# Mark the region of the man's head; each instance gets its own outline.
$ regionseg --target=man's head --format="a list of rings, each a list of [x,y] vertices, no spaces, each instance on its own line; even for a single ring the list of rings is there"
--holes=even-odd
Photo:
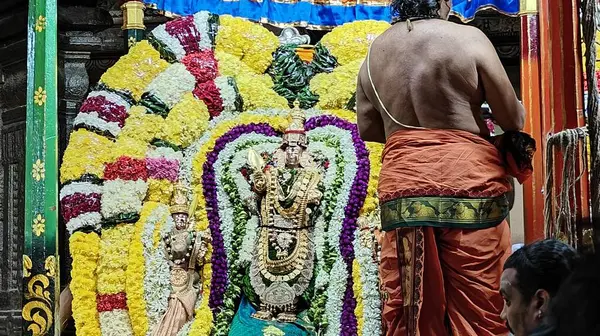
[[[552,317],[551,322],[555,324],[556,328],[556,335],[581,336],[596,335],[600,335],[600,321],[598,317],[600,313],[600,288],[598,285],[600,282],[600,256],[596,255],[592,255],[587,257],[585,261],[576,267],[571,276],[567,279],[554,299],[552,303]]]
[[[392,0],[391,6],[394,16],[401,21],[406,21],[407,19],[428,18],[448,19],[452,4],[452,0]]]
[[[501,315],[515,336],[522,336],[529,335],[542,321],[549,311],[550,300],[554,297],[561,285],[570,274],[577,259],[577,253],[572,247],[557,240],[543,240],[523,247],[514,252],[506,261],[501,279],[501,285],[500,292],[504,299],[504,307]]]

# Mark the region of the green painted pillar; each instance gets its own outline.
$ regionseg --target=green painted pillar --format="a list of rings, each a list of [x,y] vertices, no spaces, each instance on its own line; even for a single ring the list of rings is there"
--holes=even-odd
[[[26,147],[25,172],[25,217],[23,263],[23,335],[58,335],[58,302],[60,286],[59,282],[58,251],[58,170],[57,150],[58,146],[57,127],[57,0],[29,0],[28,24]]]
[[[145,6],[141,1],[134,0],[125,2],[121,7],[123,14],[123,23],[122,27],[128,48],[130,48],[137,42],[145,38],[144,12]]]

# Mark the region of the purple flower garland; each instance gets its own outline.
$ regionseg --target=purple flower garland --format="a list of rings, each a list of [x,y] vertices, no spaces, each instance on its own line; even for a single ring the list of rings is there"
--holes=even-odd
[[[342,328],[341,335],[346,336],[357,335],[357,320],[354,312],[356,305],[356,299],[353,291],[352,264],[354,257],[354,250],[353,243],[357,227],[357,219],[366,197],[369,179],[370,167],[369,155],[364,142],[360,137],[356,124],[351,123],[338,117],[327,115],[312,117],[307,122],[305,128],[311,130],[320,127],[329,126],[334,126],[351,132],[357,159],[357,172],[352,185],[348,203],[345,208],[345,215],[339,241],[341,254],[347,266],[349,277],[344,299],[341,321]]]
[[[220,227],[220,217],[218,211],[217,195],[214,166],[219,154],[225,147],[229,143],[239,138],[241,135],[251,133],[263,134],[267,136],[272,136],[276,135],[275,130],[269,125],[265,123],[240,125],[234,127],[216,140],[213,151],[208,154],[207,159],[203,166],[203,173],[202,178],[203,190],[206,201],[206,205],[207,215],[212,236],[213,251],[211,260],[212,264],[212,271],[211,288],[209,300],[209,305],[216,314],[223,303],[224,294],[226,290],[228,282],[228,269],[226,252],[225,251],[223,238]]]

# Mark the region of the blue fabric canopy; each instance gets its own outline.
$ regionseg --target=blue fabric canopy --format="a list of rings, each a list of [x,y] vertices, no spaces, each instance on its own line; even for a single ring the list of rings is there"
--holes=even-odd
[[[289,24],[303,27],[316,28],[327,28],[358,20],[372,20],[391,21],[390,0],[267,0],[153,0],[152,4],[159,9],[181,15],[189,15],[204,10],[220,15],[227,14],[248,19],[259,22],[277,24]],[[504,14],[515,15],[519,12],[519,0],[453,0],[453,12],[464,21],[473,19],[477,11],[486,8],[493,8]]]

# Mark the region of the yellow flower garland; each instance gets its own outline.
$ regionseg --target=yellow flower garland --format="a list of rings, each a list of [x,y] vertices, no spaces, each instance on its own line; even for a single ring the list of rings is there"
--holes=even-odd
[[[72,259],[72,269],[71,273],[72,279],[69,286],[73,296],[72,305],[73,316],[78,334],[89,336],[101,336],[99,317],[97,310],[96,291],[97,276],[95,272],[98,260],[100,248],[100,238],[95,232],[90,233],[76,232],[69,238],[69,246]]]
[[[377,191],[379,178],[382,162],[382,157],[384,145],[379,143],[367,142],[366,144],[369,152],[370,166],[370,174],[367,195],[363,206],[360,212],[361,216],[377,211],[379,204]]]
[[[129,247],[135,226],[131,224],[120,224],[112,228],[102,230],[100,249],[100,255],[97,272],[98,272],[98,284],[97,289],[99,294],[117,294],[125,291],[126,283],[126,273],[128,258]]]
[[[348,103],[356,91],[357,78],[362,63],[362,59],[351,62],[347,64],[336,68],[330,73],[321,73],[316,75],[310,82],[311,91],[319,95],[319,100],[316,106],[321,109],[337,109],[344,108]]]
[[[131,92],[135,100],[140,100],[141,96],[148,85],[157,75],[165,70],[169,65],[169,63],[160,58],[160,54],[150,45],[148,41],[144,40],[137,43],[130,49],[128,53],[120,58],[115,65],[110,68],[101,76],[100,81],[113,89],[127,91]]]
[[[164,204],[168,204],[170,203],[161,204],[161,205],[159,209],[156,210],[159,211],[163,213],[160,220],[155,226],[153,233],[153,248],[156,249],[159,245],[161,239],[162,239],[161,235],[161,231],[167,220],[167,219],[170,215],[170,210],[168,206]]]
[[[372,41],[379,35],[390,27],[389,23],[381,21],[367,20],[363,21],[354,21],[335,28],[329,33],[322,38],[321,42],[337,59],[341,65],[345,65],[357,60],[361,60],[365,58],[369,47]]]
[[[279,45],[279,41],[277,37],[267,29],[260,25],[241,18],[235,18],[229,15],[220,15],[219,29],[216,41],[216,52],[224,51],[236,57],[252,68],[258,73],[264,73],[272,61],[272,55]]]
[[[273,85],[272,78],[268,75],[254,75],[242,74],[237,76],[236,80],[241,97],[242,96],[244,104],[244,111],[253,110],[261,108],[276,108],[283,109],[288,108],[288,103],[286,99],[278,94],[272,89]]]
[[[209,114],[205,103],[198,99],[190,92],[185,94],[182,98],[180,102],[175,105],[165,120],[159,137],[164,140],[184,148],[189,146],[192,142],[199,138],[208,126]]]
[[[362,284],[360,276],[360,266],[357,259],[354,259],[352,266],[353,288],[354,294],[356,301],[355,313],[357,320],[357,335],[363,335],[364,319],[364,310],[363,297]]]
[[[123,156],[129,157],[137,159],[145,159],[148,148],[148,143],[134,138],[126,137],[119,137],[115,144],[114,154],[114,158],[116,159]]]
[[[83,174],[93,174],[101,178],[103,178],[104,164],[113,160],[114,156],[113,151],[114,147],[114,143],[109,139],[84,129],[79,129],[71,134],[69,144],[65,152],[62,165],[60,169],[60,179],[61,183],[71,180],[79,179]]]
[[[172,182],[166,179],[159,179],[149,178],[147,182],[148,182],[148,190],[146,200],[152,202],[156,202],[165,204],[169,204],[171,197],[173,192],[174,186]]]
[[[203,171],[203,165],[207,158],[209,152],[213,150],[216,140],[228,131],[234,126],[253,123],[268,123],[275,129],[281,132],[285,130],[289,123],[289,119],[285,117],[256,115],[244,113],[232,120],[226,120],[216,126],[212,131],[210,139],[204,143],[193,159],[192,166],[193,175],[192,178],[192,185],[194,185],[194,191],[200,205],[206,204],[206,200],[203,194],[203,188],[201,182]],[[199,206],[196,212],[196,230],[203,231],[208,228],[208,220],[206,210],[204,206]]]
[[[149,142],[155,138],[160,131],[164,119],[160,115],[146,113],[146,108],[142,106],[133,106],[130,110],[129,115],[121,132],[118,137],[126,137],[135,139],[149,143]]]
[[[143,288],[145,272],[144,247],[142,241],[142,235],[149,216],[151,215],[160,204],[155,202],[146,202],[140,213],[140,217],[134,228],[133,237],[131,241],[126,272],[126,292],[128,309],[134,335],[139,336],[145,335],[148,330],[148,320],[146,310],[146,303],[144,297],[144,288]]]
[[[259,74],[255,70],[244,63],[239,58],[224,51],[217,50],[215,53],[215,58],[217,59],[218,63],[219,74],[222,76],[228,76],[236,78],[240,75],[250,75]]]
[[[202,302],[199,307],[195,311],[195,317],[190,329],[189,335],[207,336],[211,333],[213,325],[213,313],[209,306],[210,288],[212,273],[212,268],[210,263],[206,263],[203,268],[202,275],[203,282],[202,283]],[[210,261],[211,254],[211,250],[210,246],[205,259],[206,260]]]

